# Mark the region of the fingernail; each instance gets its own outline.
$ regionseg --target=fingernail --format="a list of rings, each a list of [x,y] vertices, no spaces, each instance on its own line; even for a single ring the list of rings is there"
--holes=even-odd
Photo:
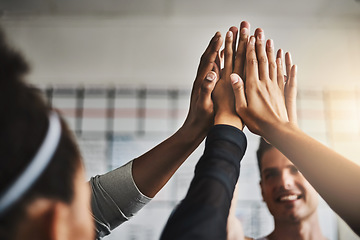
[[[210,72],[206,75],[206,79],[209,81],[214,81],[216,78],[216,74],[214,72]]]
[[[289,52],[287,52],[290,60],[292,60],[291,55],[291,53]]]
[[[234,84],[238,83],[239,81],[239,76],[232,74],[230,76],[231,83]]]
[[[232,37],[233,34],[232,31],[228,31],[227,34],[227,35],[228,38]]]
[[[219,40],[221,36],[220,32],[216,32],[214,36],[214,40],[215,42]]]
[[[258,35],[258,39],[260,40],[264,40],[264,35],[261,31]]]
[[[253,36],[251,36],[250,40],[250,44],[254,45],[255,43],[255,37]]]
[[[268,47],[271,48],[275,47],[274,46],[273,40],[271,39],[269,39],[268,43]]]
[[[246,35],[248,31],[248,29],[246,28],[242,28],[240,33],[243,35]]]

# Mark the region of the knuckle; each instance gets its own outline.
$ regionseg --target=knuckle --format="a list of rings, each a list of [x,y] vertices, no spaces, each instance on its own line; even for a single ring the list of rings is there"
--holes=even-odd
[[[247,42],[248,40],[248,35],[246,34],[240,34],[240,41],[243,42]]]
[[[276,63],[271,61],[270,63],[269,61],[269,68],[272,69],[276,69]]]
[[[207,60],[209,59],[208,54],[204,53],[203,53],[200,59],[201,62],[209,61]]]
[[[250,66],[257,66],[258,62],[257,59],[253,58],[248,58],[247,60],[247,64]]]
[[[274,48],[270,47],[266,47],[266,51],[269,53],[273,54],[274,52]]]
[[[256,52],[254,47],[252,46],[248,46],[247,49],[246,56],[247,58],[251,58],[252,56],[256,56]]]
[[[210,48],[211,50],[211,52],[216,52],[217,50],[217,45],[215,44],[211,44]]]
[[[258,60],[260,64],[261,63],[267,63],[268,62],[267,57],[263,56],[260,56]]]
[[[265,42],[257,40],[256,42],[256,46],[261,47],[265,44],[263,43]]]
[[[246,89],[247,94],[249,92],[251,92],[258,87],[255,81],[257,81],[257,79],[252,79],[252,80],[247,82]]]
[[[243,86],[239,84],[238,84],[234,86],[234,90],[237,92],[241,92],[243,90]]]
[[[212,91],[212,87],[211,84],[209,84],[203,83],[201,86],[201,92],[206,93],[210,93]]]
[[[226,48],[225,48],[224,52],[225,56],[229,56],[232,55],[232,48],[230,47]]]
[[[245,53],[244,49],[238,49],[236,52],[236,58],[243,58],[245,54]]]

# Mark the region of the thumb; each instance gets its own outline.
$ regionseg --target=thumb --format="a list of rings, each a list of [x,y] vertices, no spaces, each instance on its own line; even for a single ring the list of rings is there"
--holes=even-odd
[[[236,111],[241,117],[241,110],[247,107],[247,101],[245,95],[244,83],[243,81],[238,74],[234,73],[230,75],[230,79],[231,81],[234,94],[235,98],[235,105]]]
[[[198,101],[205,106],[213,104],[212,103],[211,95],[214,88],[218,79],[218,75],[213,71],[209,71],[211,72],[208,72],[203,82],[202,83],[200,90],[200,94],[198,100]]]
[[[291,68],[290,72],[290,76],[287,82],[286,81],[285,92],[285,103],[288,116],[290,122],[297,123],[297,110],[296,106],[297,88],[297,66],[293,65]]]

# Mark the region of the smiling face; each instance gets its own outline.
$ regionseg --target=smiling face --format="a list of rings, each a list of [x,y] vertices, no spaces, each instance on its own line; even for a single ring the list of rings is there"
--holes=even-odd
[[[318,194],[310,184],[291,162],[279,151],[275,148],[271,148],[263,154],[261,161],[261,183],[260,181],[263,199],[266,203],[270,212],[276,221],[286,221],[299,222],[315,214],[318,204]]]

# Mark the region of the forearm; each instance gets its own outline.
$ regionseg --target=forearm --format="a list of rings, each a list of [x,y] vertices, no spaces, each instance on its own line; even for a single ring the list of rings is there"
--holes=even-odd
[[[218,125],[211,130],[207,139],[204,153],[197,165],[195,171],[195,175],[186,196],[169,220],[165,228],[161,239],[196,239],[226,239],[226,228],[228,215],[232,196],[239,174],[240,161],[245,153],[246,145],[246,139],[242,131],[230,126]]]
[[[360,191],[356,184],[360,182],[360,166],[328,148],[304,133],[299,128],[289,123],[276,125],[267,128],[268,130],[264,133],[264,137],[269,141],[294,163],[307,179],[327,202],[330,206],[336,212],[359,234],[359,229],[357,229],[360,223]]]
[[[237,206],[238,196],[239,185],[237,184],[234,191],[233,197],[231,203],[231,205],[227,222],[227,240],[244,240],[245,238],[241,222],[240,221],[236,216],[236,210]]]
[[[133,167],[133,177],[137,186],[142,193],[149,197],[154,197],[167,182],[175,172],[194,150],[196,149],[206,136],[207,130],[196,126],[195,123],[186,123],[174,134],[170,137],[149,151],[134,160]]]

